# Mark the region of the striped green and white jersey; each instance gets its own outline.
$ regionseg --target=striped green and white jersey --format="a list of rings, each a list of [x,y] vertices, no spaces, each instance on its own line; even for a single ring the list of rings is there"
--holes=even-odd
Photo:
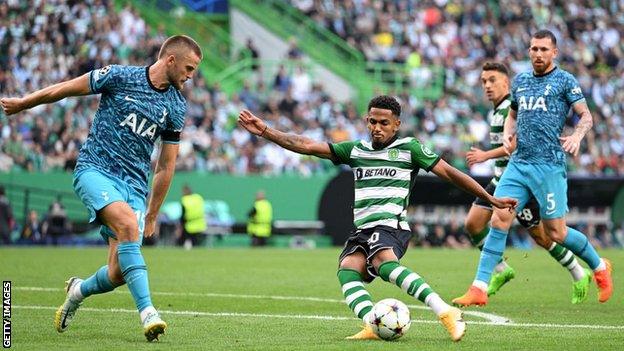
[[[490,121],[490,149],[494,149],[503,146],[503,136],[504,122],[509,114],[511,103],[510,96],[508,95],[492,110],[489,113],[488,118]],[[494,176],[491,182],[495,185],[497,185],[509,161],[509,156],[506,155],[495,159]]]
[[[408,137],[396,140],[386,147],[375,151],[369,141],[350,141],[334,144],[329,144],[337,164],[345,164],[350,166],[353,170],[355,181],[354,220],[355,227],[359,230],[382,225],[409,230],[406,215],[410,191],[420,168],[430,171],[440,159],[438,155],[433,152],[414,138]]]

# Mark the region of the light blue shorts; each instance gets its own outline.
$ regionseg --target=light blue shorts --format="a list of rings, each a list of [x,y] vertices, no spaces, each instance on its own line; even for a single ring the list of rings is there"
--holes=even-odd
[[[140,194],[125,182],[118,178],[106,174],[96,169],[83,169],[74,173],[73,184],[75,192],[89,210],[90,217],[89,223],[99,222],[97,216],[97,212],[111,203],[119,201],[126,202],[133,210],[137,218],[139,230],[139,242],[142,242],[145,220],[146,200],[144,195]],[[102,225],[99,232],[107,243],[109,238],[116,239],[116,235],[109,227]]]
[[[565,167],[545,164],[533,164],[510,162],[509,163],[501,178],[494,194],[497,197],[510,197],[518,200],[518,205],[515,211],[521,211],[527,203],[531,194],[535,197],[539,204],[541,218],[548,219],[561,218],[568,212],[567,199],[567,177]]]

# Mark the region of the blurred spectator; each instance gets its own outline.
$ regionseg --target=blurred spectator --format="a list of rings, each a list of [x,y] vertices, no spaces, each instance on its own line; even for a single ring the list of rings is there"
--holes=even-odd
[[[260,67],[257,61],[259,58],[259,54],[258,50],[255,46],[252,39],[248,38],[245,46],[240,52],[241,59],[246,58],[254,60],[254,61],[252,65],[252,70],[257,71]]]
[[[252,240],[252,246],[256,247],[260,246],[264,246],[267,244],[267,240],[271,235],[273,216],[273,212],[271,203],[266,198],[263,190],[259,190],[256,194],[255,202],[248,214],[249,219],[247,226],[247,231]]]
[[[303,53],[299,47],[297,41],[293,36],[289,40],[288,45],[287,58],[291,60],[298,60],[302,58],[303,54]]]
[[[10,204],[5,194],[5,188],[2,186],[0,186],[0,237],[3,245],[11,245],[11,232],[14,225],[14,221],[12,209]]]
[[[21,232],[20,243],[25,244],[39,244],[45,242],[45,238],[43,235],[41,230],[42,228],[37,211],[33,210],[30,210],[26,223]]]
[[[47,241],[55,246],[59,244],[59,239],[63,236],[71,234],[71,224],[64,208],[60,202],[53,202],[50,206],[49,210],[45,217],[41,230]]]
[[[198,245],[201,241],[203,235],[207,227],[204,208],[205,203],[203,198],[200,194],[194,193],[188,185],[184,185],[183,190],[183,195],[180,201],[181,202],[182,212],[180,219],[181,226],[182,231],[181,235],[178,239],[178,245],[183,246],[188,249]]]

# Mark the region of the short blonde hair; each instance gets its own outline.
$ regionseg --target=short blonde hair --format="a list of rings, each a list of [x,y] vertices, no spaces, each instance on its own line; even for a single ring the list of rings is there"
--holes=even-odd
[[[168,38],[162,45],[160,49],[158,57],[159,59],[165,57],[167,54],[178,53],[185,50],[189,50],[196,54],[201,60],[202,54],[201,49],[195,40],[188,36],[184,35],[176,35]]]

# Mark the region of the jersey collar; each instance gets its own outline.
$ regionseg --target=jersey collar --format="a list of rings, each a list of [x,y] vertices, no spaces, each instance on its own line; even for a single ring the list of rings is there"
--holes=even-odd
[[[158,92],[163,93],[169,90],[169,89],[171,85],[170,84],[167,88],[161,89],[158,88],[153,85],[150,79],[149,70],[149,68],[152,66],[150,65],[148,66],[146,66],[146,79],[151,89]]]
[[[506,100],[510,98],[510,94],[505,95],[502,99],[501,99],[499,103],[495,105],[494,110],[498,109],[499,106]]]
[[[558,67],[556,65],[553,69],[548,72],[547,72],[543,74],[536,74],[534,70],[533,72],[533,76],[536,77],[544,77],[551,74],[552,73],[556,70],[557,70]]]

